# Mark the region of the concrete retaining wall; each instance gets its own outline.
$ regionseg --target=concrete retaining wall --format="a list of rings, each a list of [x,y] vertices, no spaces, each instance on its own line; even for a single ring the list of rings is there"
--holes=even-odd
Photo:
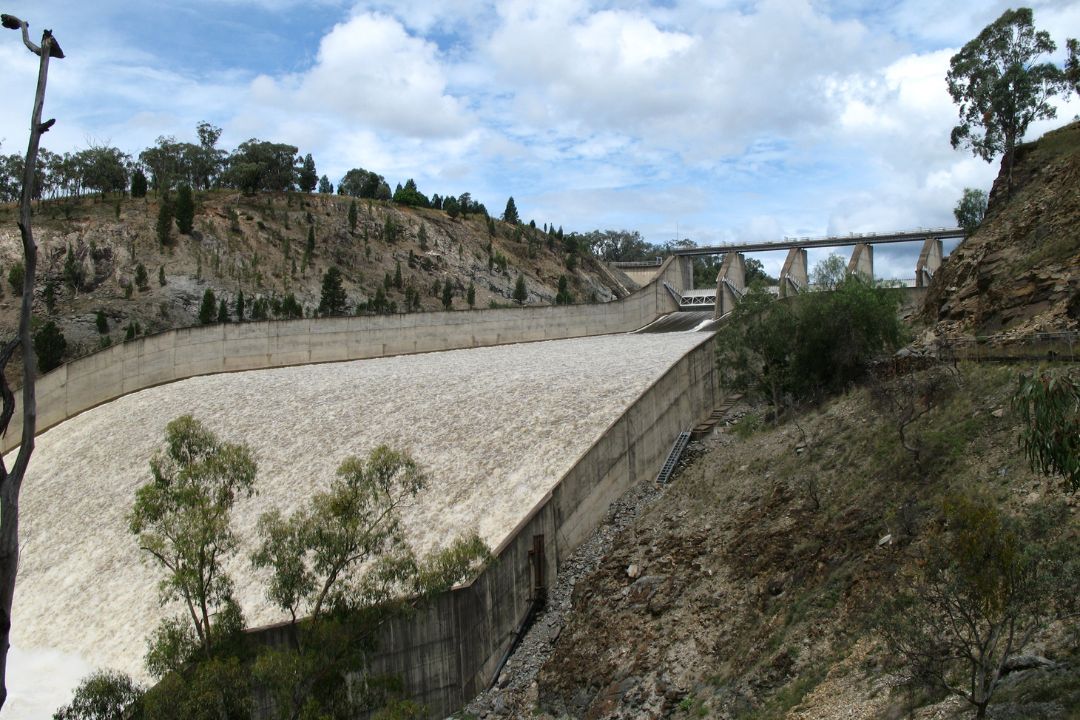
[[[120,344],[69,363],[37,379],[37,432],[41,432],[85,410],[137,390],[198,375],[456,349],[624,332],[643,326],[661,315],[678,309],[658,281],[621,300],[604,304],[426,313],[386,316],[329,318],[202,326],[169,331]],[[5,453],[18,445],[22,429],[21,394],[16,392],[17,405],[7,433],[0,441],[0,450]],[[674,257],[664,265],[659,278],[680,287],[686,271]]]
[[[543,535],[546,584],[553,587],[561,563],[601,521],[611,503],[634,484],[655,477],[678,434],[705,416],[718,401],[715,373],[714,346],[711,333],[643,393],[583,455],[494,552],[494,561],[471,583],[440,596],[408,618],[389,621],[381,636],[380,649],[370,660],[371,671],[401,676],[408,696],[428,706],[430,717],[447,717],[490,684],[530,606],[534,586],[529,552],[537,535]],[[251,631],[261,642],[274,645],[287,642],[286,627],[274,627]]]

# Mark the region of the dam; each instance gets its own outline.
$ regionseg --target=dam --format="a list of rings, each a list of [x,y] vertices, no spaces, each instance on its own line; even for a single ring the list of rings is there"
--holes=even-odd
[[[289,512],[326,484],[347,454],[362,455],[380,442],[411,450],[433,479],[427,492],[404,515],[413,542],[420,551],[439,547],[460,533],[477,530],[497,556],[480,578],[434,602],[429,617],[414,617],[406,634],[432,624],[442,629],[425,636],[425,661],[411,659],[408,644],[392,648],[373,664],[400,670],[432,710],[452,709],[488,681],[528,606],[530,570],[525,545],[547,536],[546,570],[553,579],[560,560],[589,532],[605,508],[624,488],[656,471],[674,436],[714,400],[700,388],[712,385],[710,334],[698,332],[587,335],[583,337],[196,376],[146,387],[83,409],[70,402],[52,428],[39,435],[22,496],[23,548],[13,627],[11,692],[6,717],[45,717],[64,701],[81,676],[98,667],[116,668],[145,679],[142,667],[146,636],[161,618],[177,614],[178,608],[158,606],[157,571],[142,559],[125,521],[137,486],[149,479],[149,458],[161,444],[165,424],[180,414],[192,414],[227,441],[249,443],[259,464],[258,495],[235,508],[234,525],[244,545],[228,566],[249,625],[269,627],[283,619],[269,604],[248,559],[259,513],[274,506]],[[660,305],[666,294],[647,288],[637,293],[639,306]],[[77,392],[78,361],[55,392]],[[434,684],[416,668],[451,664]],[[626,313],[625,299],[619,308],[595,306],[591,315]],[[536,333],[537,323],[517,320],[523,332]]]

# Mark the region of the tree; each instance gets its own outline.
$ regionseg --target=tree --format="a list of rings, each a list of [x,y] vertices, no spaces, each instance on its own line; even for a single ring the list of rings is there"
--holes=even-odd
[[[428,235],[425,224],[421,223],[417,236],[418,243],[421,251],[426,252],[428,249]]]
[[[158,278],[159,286],[164,287],[167,283],[163,265],[159,266]]]
[[[778,283],[777,279],[770,276],[765,272],[763,263],[755,258],[747,258],[745,261],[745,281],[748,286],[757,280],[769,285],[775,285]],[[716,273],[713,273],[712,281],[715,282]]]
[[[515,285],[513,292],[512,297],[519,305],[524,304],[528,297],[525,282],[523,275],[519,273]]]
[[[450,310],[452,307],[453,290],[451,282],[448,279],[442,286],[441,302],[445,310]]]
[[[50,30],[43,30],[39,46],[30,40],[27,22],[3,13],[0,17],[4,28],[21,30],[23,44],[39,58],[38,82],[30,122],[30,136],[23,166],[18,219],[24,267],[24,272],[17,335],[0,346],[0,394],[3,410],[0,414],[0,434],[6,433],[14,412],[15,398],[8,381],[7,364],[17,349],[21,349],[22,381],[22,425],[19,449],[9,469],[4,459],[0,458],[0,710],[7,700],[7,662],[10,643],[11,621],[20,554],[18,504],[21,487],[35,445],[36,421],[36,380],[33,368],[34,357],[31,334],[31,325],[37,257],[37,248],[33,235],[31,202],[40,189],[37,172],[40,135],[54,124],[53,118],[43,123],[42,116],[50,58],[64,58],[64,54]]]
[[[224,180],[227,185],[237,188],[250,195],[258,191],[284,192],[293,188],[296,177],[295,160],[298,150],[295,146],[252,139],[239,145],[227,160],[227,169],[224,175]]]
[[[75,690],[72,701],[58,709],[53,716],[53,720],[117,720],[121,718],[138,718],[140,705],[145,690],[128,675],[112,670],[98,670],[83,678]]]
[[[811,272],[811,282],[818,290],[829,291],[835,290],[847,278],[847,266],[842,256],[835,254],[830,254],[829,256],[815,264]]]
[[[569,290],[569,283],[568,278],[564,275],[560,275],[558,283],[558,288],[555,299],[556,305],[565,305],[572,304],[574,299],[572,294]]]
[[[34,352],[37,356],[37,366],[40,372],[45,373],[62,365],[62,358],[67,348],[67,342],[62,332],[52,320],[45,322],[34,334],[33,339]]]
[[[400,290],[403,288],[403,280],[401,270],[401,265],[400,261],[397,261],[395,267],[395,272],[393,282],[394,287]]]
[[[219,302],[216,320],[219,323],[227,323],[230,321],[230,317],[227,304],[225,299],[221,298]]]
[[[100,146],[101,147],[91,147],[79,153],[81,163],[82,183],[86,188],[99,191],[103,194],[110,192],[122,193],[128,185],[128,168],[130,164],[130,157],[116,148]]]
[[[1062,475],[1071,493],[1080,490],[1080,378],[1071,372],[1047,372],[1021,375],[1012,403],[1013,409],[1022,419],[1020,444],[1033,469],[1049,475]]]
[[[213,291],[211,288],[207,288],[204,292],[198,315],[199,321],[202,325],[211,324],[214,320],[217,307],[217,300]]]
[[[1064,72],[1051,62],[1035,63],[1040,56],[1054,52],[1056,46],[1046,31],[1036,31],[1033,26],[1033,14],[1030,8],[1008,9],[951,58],[946,80],[951,97],[959,106],[960,123],[952,129],[951,143],[954,148],[965,147],[988,162],[1003,152],[1010,191],[1015,148],[1032,120],[1056,118],[1056,109],[1049,102],[1050,98],[1067,88]]]
[[[190,415],[184,415],[166,425],[164,446],[150,461],[152,479],[137,490],[134,505],[128,517],[130,532],[137,537],[139,546],[166,572],[158,589],[163,603],[179,599],[183,603],[202,654],[209,659],[212,649],[211,617],[229,607],[238,612],[231,597],[232,583],[222,566],[225,559],[236,549],[238,541],[230,526],[230,512],[237,499],[253,495],[257,465],[248,446],[224,443]]]
[[[460,207],[456,198],[449,196],[443,201],[443,209],[448,215],[452,219],[456,218],[460,211]]]
[[[347,296],[342,284],[340,269],[332,265],[323,275],[322,284],[322,293],[318,313],[322,316],[335,316],[345,314],[346,310]]]
[[[357,700],[345,690],[342,668],[361,668],[378,624],[402,605],[401,595],[413,597],[406,605],[428,597],[469,576],[490,554],[475,533],[459,538],[449,548],[426,559],[417,559],[404,535],[398,510],[424,489],[430,480],[411,456],[383,445],[373,449],[366,459],[351,456],[342,462],[328,491],[315,494],[309,505],[286,517],[276,510],[263,514],[258,520],[259,547],[252,557],[253,565],[271,571],[266,597],[291,616],[292,650],[264,652],[256,661],[253,674],[273,693],[280,718],[297,717],[301,707],[311,711],[310,717],[330,716],[329,707],[342,708],[341,716],[355,716],[343,710]],[[301,633],[297,618],[306,616]]]
[[[1076,39],[1067,39],[1067,52],[1068,54],[1065,66],[1065,76],[1067,81],[1075,92],[1080,94],[1080,42]]]
[[[140,262],[136,266],[134,277],[134,281],[137,287],[141,291],[146,291],[149,287],[149,280],[147,272],[144,265]]]
[[[350,231],[355,231],[357,220],[357,213],[358,213],[356,200],[352,199],[349,206],[347,218]]]
[[[319,179],[318,190],[319,194],[332,194],[334,190],[333,184],[329,181],[328,176],[324,175]]]
[[[82,285],[84,278],[84,273],[82,265],[70,244],[68,244],[63,271],[64,279],[65,283],[72,289],[77,291]]]
[[[1067,524],[1065,517],[1039,517],[1021,522],[1004,516],[995,503],[987,499],[956,496],[946,501],[943,514],[946,529],[927,541],[928,550],[916,569],[900,576],[894,595],[883,603],[876,623],[892,651],[909,667],[915,678],[963,698],[975,708],[977,718],[985,718],[987,707],[1004,674],[1009,660],[1020,654],[1037,633],[1051,621],[1075,612],[1077,572],[1075,555],[1059,542],[1047,543],[1048,528],[1054,523]]]
[[[108,333],[109,329],[107,317],[102,309],[99,309],[96,314],[95,321],[96,328],[100,335],[104,335]]]
[[[160,201],[156,224],[156,233],[158,241],[161,245],[166,246],[171,243],[171,230],[173,222],[173,209],[168,196],[163,196]]]
[[[240,290],[235,302],[235,309],[237,320],[237,322],[243,322],[245,318],[245,298],[242,290]]]
[[[309,152],[304,158],[300,168],[297,173],[297,185],[302,192],[310,193],[314,191],[318,183],[318,177],[312,156]]]
[[[176,222],[179,232],[184,235],[189,235],[193,228],[195,208],[192,189],[189,185],[185,184],[180,186],[178,193],[175,209],[175,214]]]
[[[987,194],[981,190],[969,188],[965,188],[962,197],[954,208],[954,215],[958,224],[965,232],[965,236],[969,236],[974,233],[981,223],[987,208]]]
[[[466,297],[466,301],[471,310],[475,305],[476,296],[475,287],[471,281],[467,290]]]
[[[132,198],[144,198],[147,193],[147,178],[141,167],[135,169],[132,177],[130,190]]]
[[[514,199],[511,195],[508,200],[502,217],[503,221],[515,225],[519,224],[520,220]]]

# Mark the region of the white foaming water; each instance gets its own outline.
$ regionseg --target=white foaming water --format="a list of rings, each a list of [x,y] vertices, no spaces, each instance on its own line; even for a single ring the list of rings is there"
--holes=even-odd
[[[698,334],[678,333],[607,336],[198,377],[135,393],[79,415],[39,436],[21,496],[22,556],[14,607],[10,694],[4,718],[35,718],[69,700],[71,689],[88,668],[111,667],[145,680],[142,664],[146,637],[163,617],[180,613],[179,605],[160,607],[156,585],[162,573],[142,557],[125,521],[137,487],[149,480],[149,459],[162,443],[165,425],[180,414],[192,414],[225,440],[250,444],[258,462],[257,496],[239,503],[232,516],[243,547],[227,564],[249,626],[286,620],[264,597],[262,579],[249,566],[258,515],[274,507],[290,513],[327,485],[345,456],[363,455],[380,443],[409,449],[430,474],[432,484],[403,515],[409,536],[420,552],[442,546],[458,533],[475,528],[493,549],[638,395],[702,338]]]

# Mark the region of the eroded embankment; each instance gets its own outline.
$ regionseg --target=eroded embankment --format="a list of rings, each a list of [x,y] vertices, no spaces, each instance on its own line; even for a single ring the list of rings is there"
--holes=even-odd
[[[40,436],[23,493],[24,547],[14,622],[15,668],[31,668],[47,653],[66,652],[71,662],[48,661],[54,672],[12,681],[11,713],[37,698],[47,714],[88,666],[108,666],[139,673],[146,634],[171,609],[158,607],[155,571],[141,560],[124,521],[136,487],[148,478],[148,459],[160,444],[166,422],[183,413],[194,414],[225,439],[250,443],[259,461],[259,496],[238,506],[234,522],[246,545],[229,566],[250,625],[283,619],[267,604],[247,559],[258,514],[272,507],[290,510],[327,483],[343,458],[383,443],[410,448],[434,479],[429,490],[409,511],[405,521],[418,548],[429,549],[465,529],[474,528],[494,547],[621,411],[693,345],[702,337],[688,333],[659,336],[610,336],[201,377],[139,392],[79,415]]]

